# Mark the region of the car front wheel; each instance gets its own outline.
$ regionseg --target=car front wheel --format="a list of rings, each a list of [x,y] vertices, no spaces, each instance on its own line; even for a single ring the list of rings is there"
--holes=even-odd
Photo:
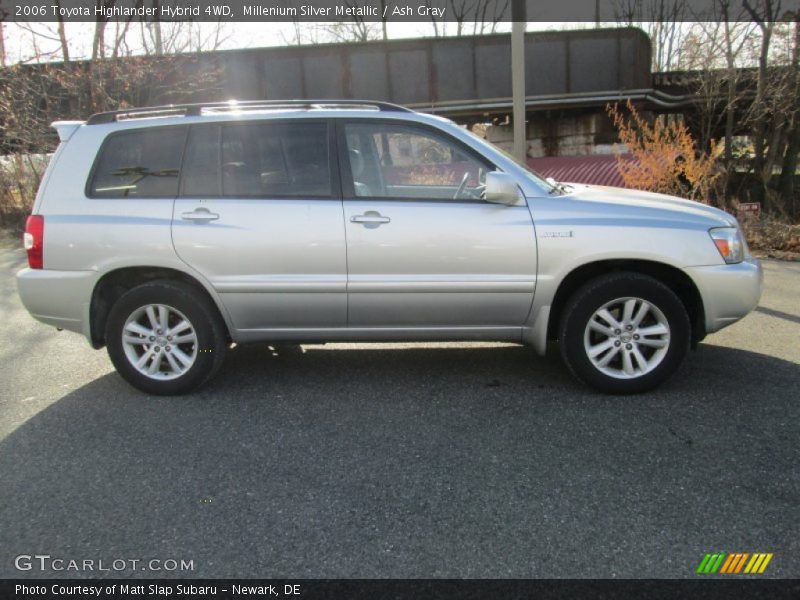
[[[580,380],[603,392],[618,394],[638,393],[653,389],[667,379],[679,366],[689,349],[691,334],[690,321],[684,304],[670,288],[652,277],[635,273],[617,273],[592,280],[577,291],[569,301],[562,315],[559,338],[562,355],[569,368]]]
[[[123,295],[112,307],[106,326],[106,340],[109,356],[120,375],[135,387],[147,393],[159,395],[175,395],[190,392],[205,383],[221,366],[227,346],[222,323],[214,307],[193,288],[181,282],[169,281],[155,281],[135,287]]]

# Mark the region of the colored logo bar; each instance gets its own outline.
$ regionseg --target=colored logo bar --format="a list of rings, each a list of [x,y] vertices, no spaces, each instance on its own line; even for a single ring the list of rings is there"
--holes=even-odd
[[[754,553],[739,552],[735,553],[706,553],[697,568],[696,573],[701,574],[762,574],[773,557],[773,553]]]

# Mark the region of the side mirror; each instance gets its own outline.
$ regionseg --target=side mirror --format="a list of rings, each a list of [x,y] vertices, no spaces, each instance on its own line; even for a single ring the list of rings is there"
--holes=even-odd
[[[493,171],[486,174],[484,198],[487,202],[506,205],[515,205],[520,203],[523,198],[519,187],[514,178],[505,173],[497,171]]]

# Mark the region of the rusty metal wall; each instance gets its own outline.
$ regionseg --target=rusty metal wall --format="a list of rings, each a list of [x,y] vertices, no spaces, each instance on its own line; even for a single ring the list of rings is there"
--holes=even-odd
[[[225,91],[237,99],[362,99],[383,100],[420,108],[463,106],[494,99],[508,98],[511,94],[510,61],[510,35],[489,35],[452,38],[433,38],[379,42],[251,49],[210,53],[201,56],[222,70]],[[644,32],[635,28],[620,28],[526,33],[526,96],[558,96],[650,88],[652,84],[650,69],[650,40]]]

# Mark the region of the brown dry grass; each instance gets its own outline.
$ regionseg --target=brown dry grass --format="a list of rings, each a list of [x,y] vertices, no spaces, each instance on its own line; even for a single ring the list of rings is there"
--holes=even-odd
[[[7,229],[16,230],[22,230],[26,217],[30,214],[38,183],[38,178],[21,177],[16,174],[14,169],[6,169],[0,168],[0,226]]]
[[[24,227],[24,223],[27,216],[31,211],[30,202],[20,199],[19,194],[10,193],[6,193],[0,196],[0,226],[13,230],[20,230]]]
[[[743,219],[741,223],[750,247],[756,254],[786,260],[800,260],[800,224],[792,224],[769,218],[765,218],[761,220]]]

